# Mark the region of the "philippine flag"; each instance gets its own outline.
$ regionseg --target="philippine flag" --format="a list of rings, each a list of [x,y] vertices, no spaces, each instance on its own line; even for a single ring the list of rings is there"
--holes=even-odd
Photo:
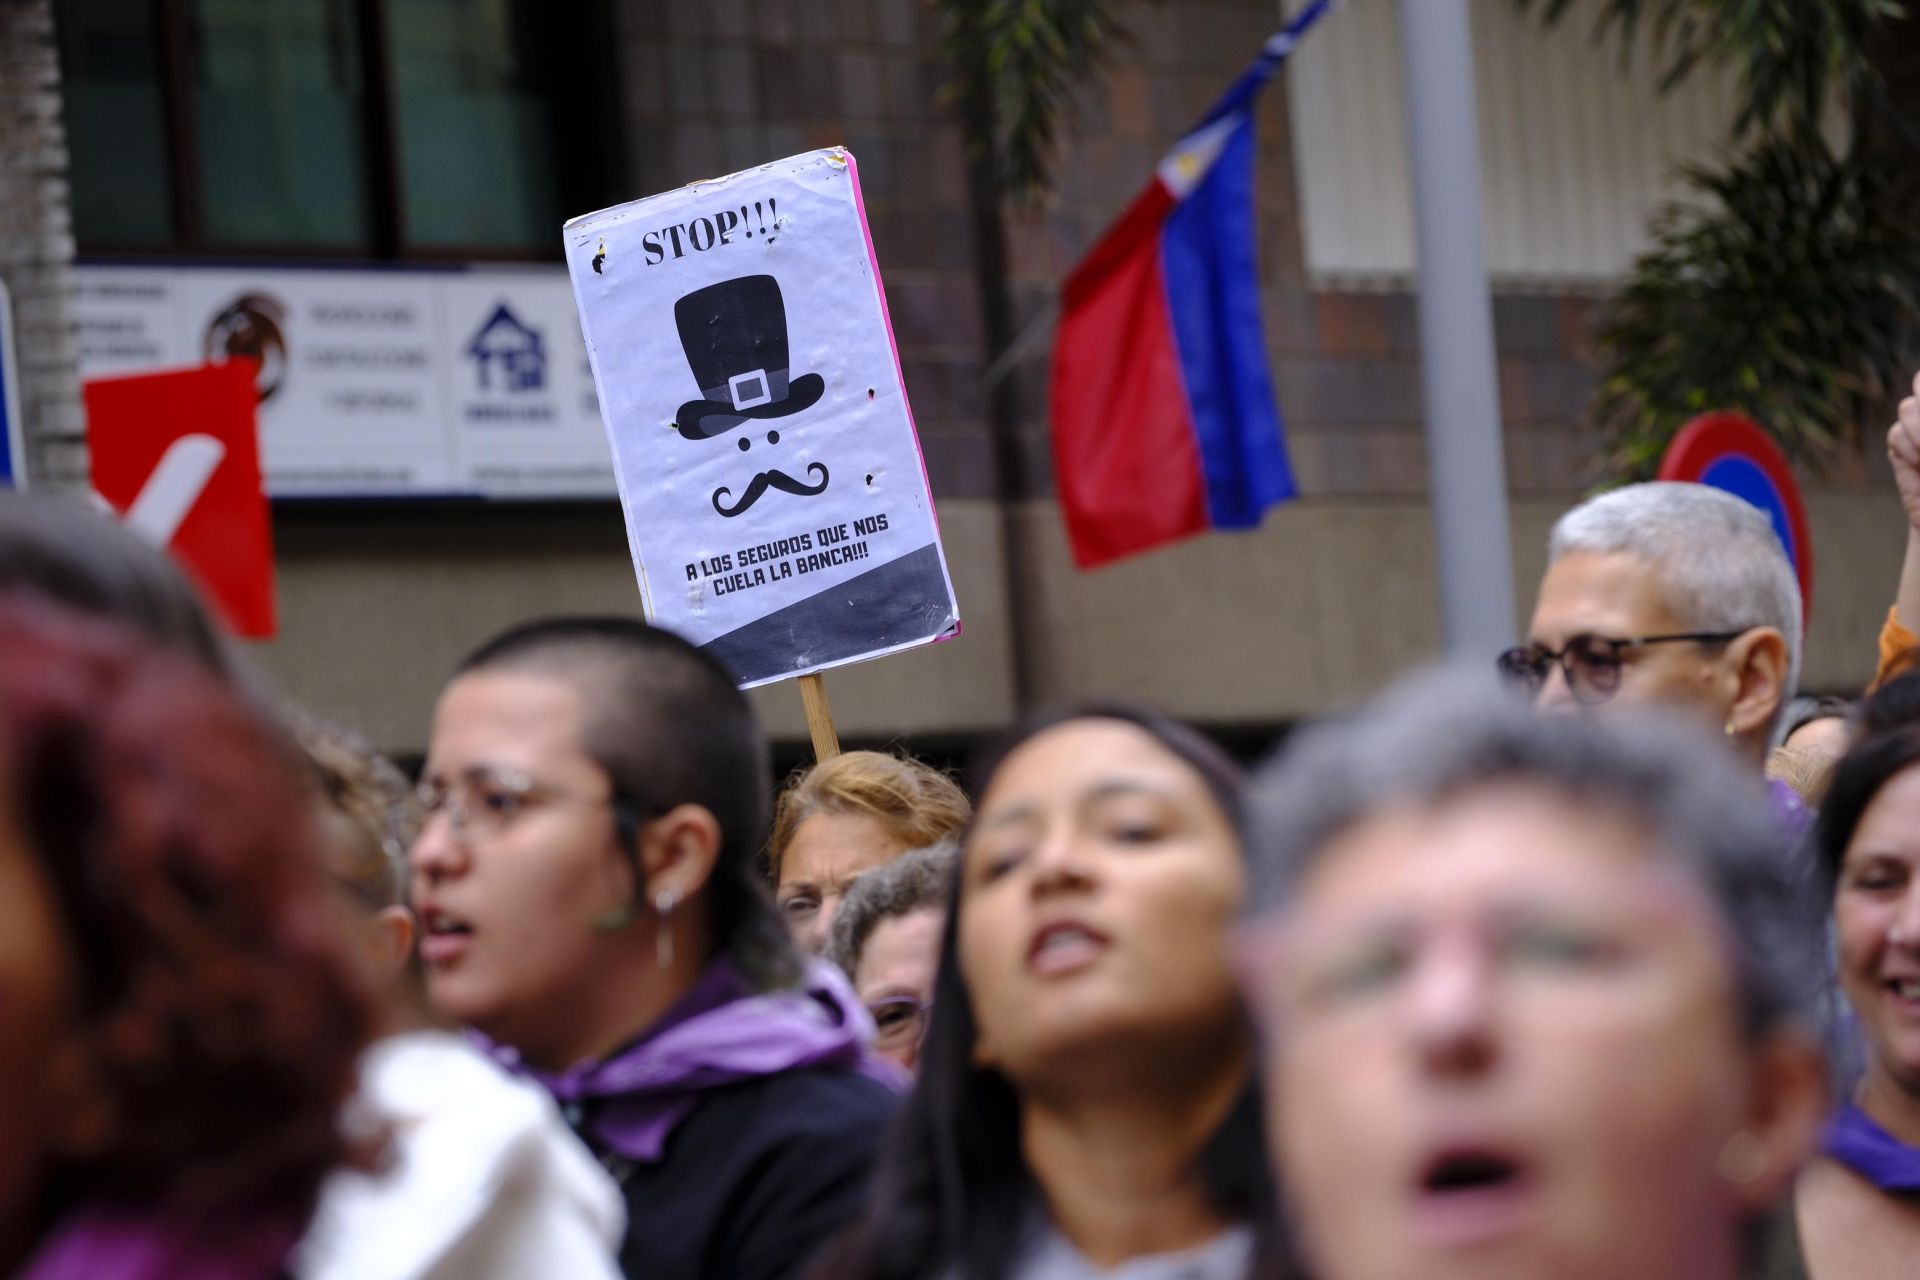
[[[1268,368],[1258,286],[1253,201],[1254,101],[1301,36],[1334,2],[1315,0],[1267,43],[1256,62],[1161,162],[1154,179],[1072,272],[1063,286],[1062,315],[1052,363],[1050,404],[1056,480],[1076,562],[1086,569],[1207,530],[1256,528],[1267,508],[1294,496],[1295,488]]]

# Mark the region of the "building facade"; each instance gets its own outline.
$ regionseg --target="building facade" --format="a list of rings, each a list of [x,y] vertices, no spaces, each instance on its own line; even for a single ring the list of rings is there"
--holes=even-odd
[[[75,359],[88,376],[243,354],[261,360],[263,446],[275,508],[281,635],[257,654],[292,696],[404,753],[423,745],[432,696],[457,656],[500,625],[552,611],[636,612],[637,596],[559,251],[563,218],[811,148],[844,143],[859,157],[871,227],[965,627],[958,640],[829,675],[835,716],[851,740],[964,740],[1008,721],[1025,701],[1125,695],[1249,737],[1352,700],[1440,648],[1392,0],[1353,0],[1306,43],[1261,110],[1258,180],[1262,285],[1271,354],[1301,496],[1252,535],[1208,537],[1087,575],[1072,569],[1052,494],[1045,420],[1049,308],[1060,278],[1147,178],[1157,157],[1243,67],[1281,16],[1275,0],[1161,0],[1127,12],[1135,42],[1078,104],[1061,148],[1056,195],[1039,210],[1007,213],[1007,278],[1023,353],[1008,364],[1021,459],[1017,492],[1002,482],[989,423],[982,277],[961,131],[945,101],[937,19],[924,0],[299,0],[0,0],[0,68],[27,58],[64,111],[71,178],[24,181],[67,188],[77,254],[68,279],[60,209],[0,224],[0,276],[71,308],[20,313],[31,369],[64,389]],[[1579,423],[1594,380],[1589,333],[1598,303],[1638,246],[1646,211],[1673,193],[1672,164],[1711,153],[1724,135],[1726,88],[1709,80],[1665,100],[1571,30],[1545,36],[1513,15],[1510,0],[1474,0],[1488,226],[1518,597],[1529,609],[1549,523],[1589,485],[1594,442]],[[1812,495],[1819,582],[1806,671],[1810,687],[1849,687],[1864,678],[1903,542],[1897,504],[1867,465]],[[57,169],[60,122],[9,103],[0,125],[0,218],[12,219],[23,153]],[[47,483],[78,468],[76,405],[44,389],[30,419]],[[798,692],[778,685],[753,694],[778,737],[804,736]]]

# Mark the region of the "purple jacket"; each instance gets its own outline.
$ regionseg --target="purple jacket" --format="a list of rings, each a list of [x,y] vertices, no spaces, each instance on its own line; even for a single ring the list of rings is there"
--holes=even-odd
[[[17,1275],[17,1280],[227,1280],[267,1280],[279,1274],[298,1235],[296,1227],[246,1215],[197,1221],[177,1217],[99,1208],[80,1210],[61,1220]]]

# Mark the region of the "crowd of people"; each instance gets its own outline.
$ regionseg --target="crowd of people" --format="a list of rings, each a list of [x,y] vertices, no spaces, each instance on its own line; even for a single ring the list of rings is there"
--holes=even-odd
[[[1802,599],[1767,517],[1730,495],[1693,485],[1632,484],[1581,503],[1556,524],[1525,640],[1483,667],[1413,673],[1366,706],[1300,728],[1250,775],[1202,733],[1134,704],[1057,707],[1011,729],[978,762],[967,787],[900,752],[847,751],[774,784],[767,741],[725,667],[671,633],[625,618],[537,619],[479,644],[440,691],[416,783],[352,732],[277,700],[167,559],[89,509],[42,496],[0,495],[0,1273],[28,1280],[778,1280],[1431,1280],[1436,1277],[1599,1280],[1878,1279],[1920,1268],[1920,414],[1907,400],[1888,442],[1913,536],[1875,664],[1863,654],[1860,702],[1799,698]]]

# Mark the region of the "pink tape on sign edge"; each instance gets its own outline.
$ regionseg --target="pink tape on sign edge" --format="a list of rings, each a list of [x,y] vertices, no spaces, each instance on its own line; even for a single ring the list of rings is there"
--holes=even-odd
[[[938,509],[932,495],[930,479],[905,383],[903,370],[892,326],[882,277],[864,205],[856,158],[850,150],[841,148],[846,157],[856,210],[869,258],[870,266],[894,364],[897,384],[900,388],[916,453],[922,472],[923,488],[927,495],[937,537],[941,537]],[[933,642],[938,643],[957,638],[962,632],[964,625],[956,615],[954,630],[950,635],[939,637]],[[944,540],[942,536],[942,556],[944,568]]]

